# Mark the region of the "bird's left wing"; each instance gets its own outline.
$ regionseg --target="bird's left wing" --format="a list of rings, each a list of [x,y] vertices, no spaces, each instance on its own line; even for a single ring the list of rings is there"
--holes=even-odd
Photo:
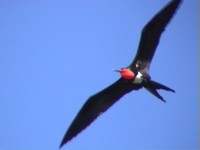
[[[149,69],[150,65],[152,59],[156,49],[159,42],[160,38],[161,35],[172,18],[181,2],[181,0],[172,0],[152,18],[143,29],[139,45],[137,53],[135,58],[132,63],[131,62],[130,68],[134,68],[136,63],[139,67],[141,68],[139,69]]]
[[[110,107],[125,94],[135,89],[136,90],[137,90],[143,86],[139,85],[135,85],[120,78],[120,79],[105,89],[98,93],[90,97],[83,106],[79,112],[70,126],[63,139],[60,145],[61,148],[65,143],[66,143],[69,141],[78,134],[84,129],[92,123],[98,116],[104,112]]]

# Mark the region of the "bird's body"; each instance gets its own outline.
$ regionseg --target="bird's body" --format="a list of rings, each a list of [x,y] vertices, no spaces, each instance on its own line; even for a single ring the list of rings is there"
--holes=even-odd
[[[137,53],[135,58],[129,66],[120,70],[116,70],[121,74],[121,78],[111,85],[98,93],[90,97],[83,106],[79,112],[70,126],[63,139],[60,146],[61,147],[82,131],[84,129],[92,123],[98,116],[104,112],[109,108],[123,96],[133,90],[138,90],[144,87],[155,96],[161,100],[165,102],[165,101],[156,90],[161,89],[169,91],[174,92],[174,90],[166,86],[152,80],[149,74],[149,70],[151,61],[155,52],[157,45],[158,45],[161,34],[165,29],[165,28],[170,21],[181,2],[181,0],[171,0],[161,11],[157,13],[143,29]]]
[[[141,84],[144,80],[143,76],[139,71],[138,73],[133,81],[133,84]]]

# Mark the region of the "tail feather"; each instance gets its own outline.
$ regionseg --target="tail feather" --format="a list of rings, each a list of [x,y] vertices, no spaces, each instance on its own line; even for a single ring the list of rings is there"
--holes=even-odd
[[[148,91],[158,98],[164,102],[166,102],[163,98],[157,91],[154,87],[145,87]]]
[[[157,89],[162,89],[167,91],[176,92],[174,90],[168,87],[157,82],[152,80],[149,80],[144,83],[144,87],[151,93],[158,98],[164,102],[166,102],[163,98],[157,91]]]
[[[174,92],[176,91],[170,88],[155,81],[151,80],[150,81],[154,88],[155,87],[157,89],[162,89],[168,91]]]

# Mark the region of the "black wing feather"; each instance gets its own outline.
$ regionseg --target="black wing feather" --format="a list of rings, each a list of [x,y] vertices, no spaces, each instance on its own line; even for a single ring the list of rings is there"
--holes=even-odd
[[[63,139],[60,146],[61,147],[66,143],[69,141],[84,129],[94,121],[98,116],[104,112],[110,107],[125,94],[135,89],[136,90],[137,90],[143,86],[139,85],[135,85],[120,78],[120,79],[105,89],[98,93],[90,97],[83,106],[79,112],[70,126]]]
[[[173,0],[170,2],[153,17],[144,28],[142,32],[142,33],[138,49],[135,59],[133,61],[130,66],[131,69],[135,67],[136,63],[141,70],[143,69],[147,69],[148,72],[150,64],[156,49],[157,45],[158,45],[161,34],[165,29],[165,28],[170,21],[179,5],[181,1],[182,0]]]

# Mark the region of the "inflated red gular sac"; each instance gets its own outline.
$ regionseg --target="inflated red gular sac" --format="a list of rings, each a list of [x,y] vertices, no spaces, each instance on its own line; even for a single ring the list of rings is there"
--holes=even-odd
[[[128,69],[124,68],[126,69],[116,70],[115,71],[120,73],[121,77],[126,80],[133,80],[135,78],[135,74],[129,69]]]

